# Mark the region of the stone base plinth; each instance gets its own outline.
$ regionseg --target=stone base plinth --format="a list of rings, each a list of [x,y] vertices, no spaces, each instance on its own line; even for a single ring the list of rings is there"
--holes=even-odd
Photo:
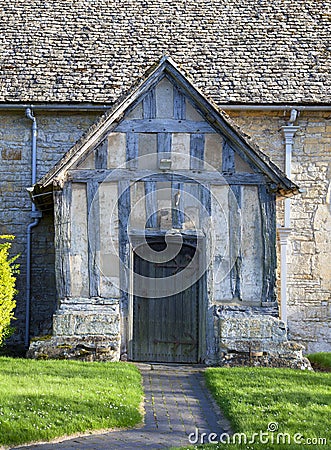
[[[54,337],[44,340],[38,340],[31,342],[29,349],[26,356],[33,359],[72,359],[84,361],[118,361],[120,358],[120,338],[112,339],[102,336],[88,336],[80,337],[66,336],[68,337],[63,336],[59,337]]]
[[[311,369],[310,361],[302,356],[303,346],[287,339],[287,332],[285,323],[275,317],[264,315],[233,314],[232,312],[225,312],[219,322],[220,337],[219,346],[219,364],[227,366],[242,366],[281,367],[287,367],[301,369]]]
[[[78,359],[84,361],[118,361],[120,358],[120,318],[118,304],[101,311],[97,308],[91,309],[64,311],[59,311],[54,315],[53,322],[53,336],[48,339],[37,339],[31,343],[30,347],[27,353],[27,357],[38,359]]]

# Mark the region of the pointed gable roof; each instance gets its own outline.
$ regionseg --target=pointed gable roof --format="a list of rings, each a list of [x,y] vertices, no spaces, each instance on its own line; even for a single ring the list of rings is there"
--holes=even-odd
[[[34,187],[35,194],[44,190],[50,190],[52,185],[60,182],[64,179],[66,172],[72,168],[85,154],[102,142],[106,135],[115,129],[123,118],[126,111],[138,103],[165,75],[179,87],[198,109],[203,117],[215,131],[222,134],[233,147],[239,149],[252,164],[275,186],[275,191],[280,195],[289,196],[298,193],[298,187],[288,179],[284,173],[268,158],[248,136],[244,134],[228,115],[223,111],[219,110],[211,101],[206,99],[203,93],[191,83],[186,75],[170,57],[165,56],[147,72],[145,77],[125,98],[121,98],[112,109],[104,114],[87,132]]]

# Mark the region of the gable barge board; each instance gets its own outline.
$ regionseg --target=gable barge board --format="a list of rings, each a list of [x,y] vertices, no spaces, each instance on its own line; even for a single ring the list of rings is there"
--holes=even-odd
[[[198,171],[187,170],[172,172],[167,172],[152,170],[147,170],[111,169],[104,170],[102,169],[97,170],[85,169],[73,169],[68,172],[67,181],[86,183],[90,180],[94,180],[98,182],[127,180],[132,182],[137,181],[175,181],[189,183],[194,183],[224,185],[228,184],[231,185],[265,185],[267,182],[264,175],[257,173],[236,173],[229,175],[216,172]]]
[[[119,132],[132,132],[159,133],[163,132],[174,133],[216,133],[215,129],[210,126],[206,121],[198,121],[175,119],[132,119],[130,120],[124,120],[116,127],[114,131]]]

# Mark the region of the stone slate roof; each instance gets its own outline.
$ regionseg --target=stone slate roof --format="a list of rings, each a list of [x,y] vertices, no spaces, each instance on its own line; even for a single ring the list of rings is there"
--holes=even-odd
[[[329,103],[331,98],[330,56],[331,2],[320,0],[293,1],[289,0],[121,0],[32,0],[28,2],[21,0],[2,0],[0,14],[0,102],[74,102],[113,103],[143,75],[147,67],[156,62],[164,54],[170,55],[190,76],[193,81],[206,95],[217,103]]]

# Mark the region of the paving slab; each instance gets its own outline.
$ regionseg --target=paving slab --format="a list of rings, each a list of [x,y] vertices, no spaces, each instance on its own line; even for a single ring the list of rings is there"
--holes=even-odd
[[[144,425],[137,428],[126,430],[105,432],[100,434],[86,435],[52,443],[34,444],[27,447],[13,447],[12,450],[71,450],[116,450],[121,449],[134,450],[157,449],[168,449],[172,447],[184,447],[189,445],[189,435],[192,439],[198,436],[206,442],[206,438],[201,435],[205,432],[207,437],[210,433],[216,433],[217,436],[230,431],[230,426],[213,400],[204,384],[203,375],[204,366],[169,364],[136,364],[142,373],[145,395],[145,412]]]

